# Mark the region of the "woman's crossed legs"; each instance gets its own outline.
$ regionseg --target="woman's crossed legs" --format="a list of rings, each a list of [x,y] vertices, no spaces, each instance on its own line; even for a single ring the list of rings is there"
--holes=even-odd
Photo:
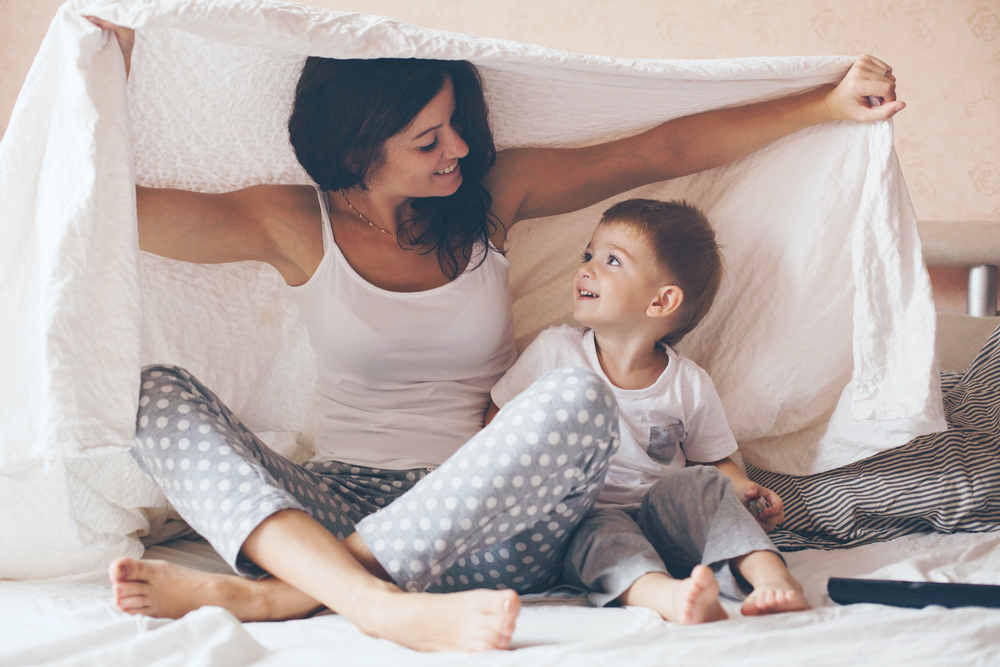
[[[131,612],[175,617],[204,604],[222,604],[244,619],[301,617],[324,605],[354,620],[364,631],[418,648],[487,648],[506,645],[517,611],[516,595],[484,592],[392,601],[391,613],[380,598],[400,591],[372,574],[412,591],[446,592],[475,587],[513,588],[525,592],[550,586],[574,525],[590,510],[616,445],[614,400],[599,379],[586,371],[557,371],[539,381],[436,471],[381,471],[335,463],[294,465],[267,449],[209,391],[183,370],[162,366],[144,372],[135,456],[180,512],[235,568],[248,575],[266,571],[277,577],[258,582],[204,574],[166,564],[126,559],[111,566],[120,607]],[[423,627],[436,615],[436,633]]]

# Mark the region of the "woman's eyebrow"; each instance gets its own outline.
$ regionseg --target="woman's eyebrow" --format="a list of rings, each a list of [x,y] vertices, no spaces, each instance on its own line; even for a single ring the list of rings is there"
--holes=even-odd
[[[440,124],[427,129],[411,138],[414,141],[433,131],[442,127],[442,125]]]

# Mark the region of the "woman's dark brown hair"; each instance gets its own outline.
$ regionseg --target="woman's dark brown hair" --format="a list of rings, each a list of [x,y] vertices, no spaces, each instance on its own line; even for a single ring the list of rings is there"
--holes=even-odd
[[[495,161],[496,153],[479,71],[469,62],[408,59],[345,60],[311,57],[306,60],[296,90],[294,107],[288,123],[290,141],[301,166],[325,192],[354,187],[366,188],[366,178],[382,165],[385,141],[404,130],[451,78],[455,93],[456,109],[452,123],[469,147],[469,154],[460,160],[463,183],[452,196],[414,199],[412,207],[416,214],[405,228],[414,229],[413,222],[419,222],[420,234],[400,234],[400,243],[427,248],[426,252],[436,252],[442,271],[453,280],[458,274],[456,255],[481,240],[486,246],[498,223],[490,213],[491,195],[480,183]]]

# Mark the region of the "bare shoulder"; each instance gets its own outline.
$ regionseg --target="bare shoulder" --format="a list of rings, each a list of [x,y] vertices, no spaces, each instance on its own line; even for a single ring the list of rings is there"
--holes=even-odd
[[[510,148],[498,152],[496,162],[483,181],[483,186],[489,191],[492,198],[491,211],[503,224],[503,230],[498,230],[497,237],[493,239],[494,244],[501,248],[505,239],[505,231],[509,230],[519,219],[519,212],[529,189],[531,174],[530,166],[533,152],[538,149],[526,148]]]
[[[322,258],[322,236],[319,205],[315,189],[309,186],[285,185],[262,185],[226,193],[212,194],[178,190],[137,187],[137,208],[139,243],[142,250],[180,261],[211,264],[244,261],[263,261],[275,267],[290,284],[302,284]]]
[[[301,218],[303,223],[307,217],[314,225],[318,224],[320,212],[317,192],[314,187],[307,185],[259,185],[228,193],[234,203],[263,224],[272,222],[271,218],[288,220],[293,223]]]
[[[272,242],[274,251],[270,263],[278,269],[289,284],[301,284],[308,280],[322,259],[323,252],[322,231],[322,216],[317,190],[310,185],[260,185],[240,191],[240,208],[251,213]]]
[[[503,213],[511,217],[515,215],[527,189],[528,173],[533,151],[531,148],[511,148],[497,152],[496,162],[484,179],[483,184],[490,193],[493,200],[493,211],[507,223],[513,223],[514,219],[506,219]]]

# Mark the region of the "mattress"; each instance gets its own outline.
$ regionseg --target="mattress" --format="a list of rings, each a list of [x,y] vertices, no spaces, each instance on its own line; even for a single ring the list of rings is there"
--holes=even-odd
[[[836,551],[807,551],[785,554],[792,572],[803,584],[813,610],[765,617],[741,617],[733,604],[726,603],[731,620],[687,628],[664,622],[649,610],[634,608],[591,608],[581,599],[555,593],[526,598],[510,652],[422,654],[361,633],[352,623],[332,613],[294,621],[242,624],[222,608],[206,607],[175,621],[130,616],[115,609],[106,577],[96,574],[41,581],[0,582],[0,665],[72,665],[110,667],[129,665],[293,666],[330,665],[468,665],[479,666],[568,665],[581,666],[642,665],[979,665],[1000,664],[1000,609],[929,607],[919,610],[864,604],[839,607],[826,596],[826,581],[833,576],[924,581],[1000,584],[1000,533],[914,535],[889,542]],[[228,567],[200,540],[177,540],[148,549],[146,557],[223,573]]]

